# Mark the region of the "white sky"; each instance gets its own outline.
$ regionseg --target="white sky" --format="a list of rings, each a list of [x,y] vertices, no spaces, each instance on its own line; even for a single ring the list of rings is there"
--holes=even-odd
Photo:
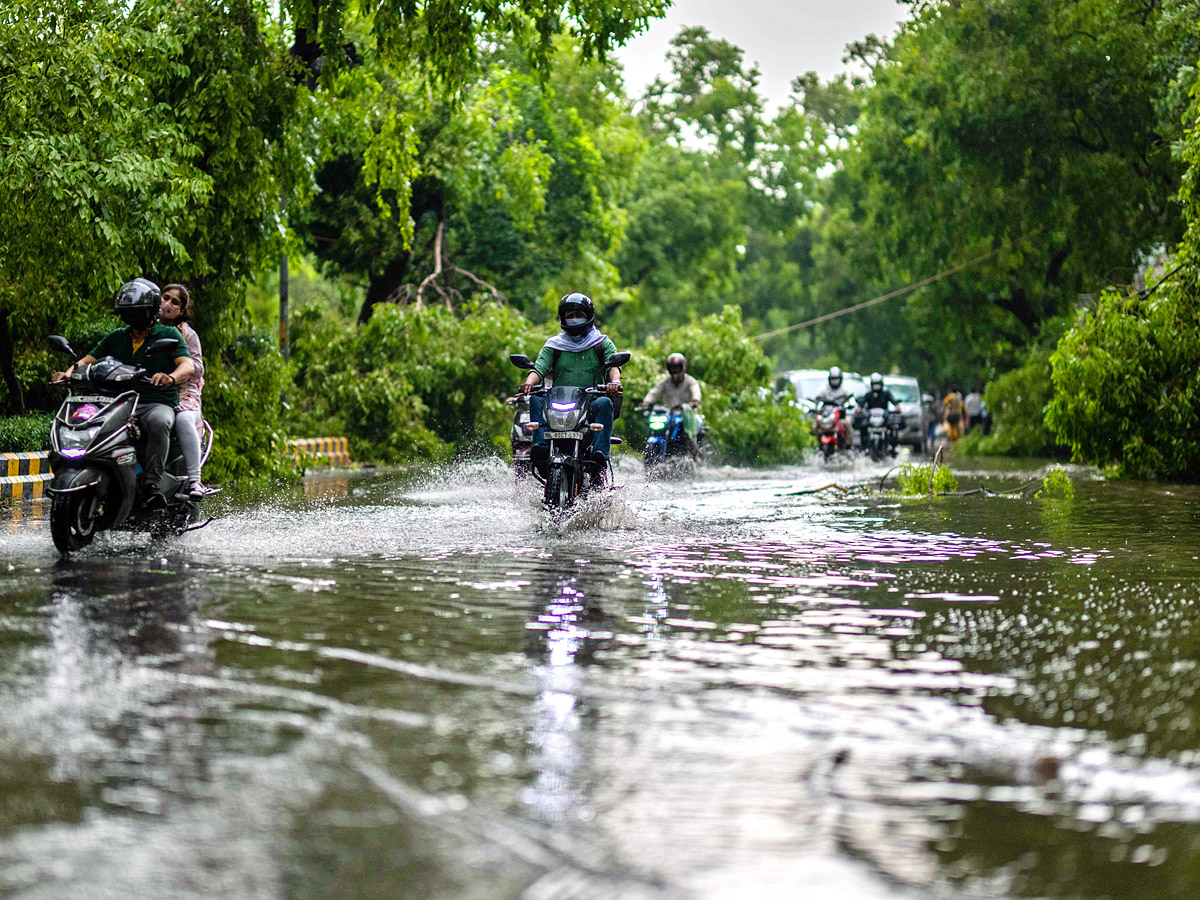
[[[908,10],[893,0],[676,0],[665,17],[654,21],[648,30],[615,53],[624,67],[627,95],[637,98],[656,75],[667,75],[666,53],[671,39],[685,26],[704,25],[715,37],[725,39],[742,48],[748,63],[757,62],[761,73],[760,88],[771,110],[788,100],[791,79],[812,69],[825,79],[850,68],[842,62],[845,45],[871,33],[890,38]]]

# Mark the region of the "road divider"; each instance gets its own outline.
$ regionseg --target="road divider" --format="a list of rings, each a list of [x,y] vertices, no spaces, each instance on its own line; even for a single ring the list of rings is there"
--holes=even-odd
[[[0,453],[0,500],[29,500],[42,498],[47,484],[52,478],[47,452],[40,453]]]
[[[332,466],[344,466],[352,464],[348,444],[348,439],[344,437],[326,437],[322,438],[292,439],[288,441],[290,452],[299,463],[315,459],[315,465],[325,464]]]

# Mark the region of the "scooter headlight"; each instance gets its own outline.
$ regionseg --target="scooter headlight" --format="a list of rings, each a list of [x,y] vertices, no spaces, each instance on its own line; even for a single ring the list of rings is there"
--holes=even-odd
[[[64,428],[59,431],[59,445],[61,450],[84,450],[90,445],[102,428],[98,425],[87,428]]]

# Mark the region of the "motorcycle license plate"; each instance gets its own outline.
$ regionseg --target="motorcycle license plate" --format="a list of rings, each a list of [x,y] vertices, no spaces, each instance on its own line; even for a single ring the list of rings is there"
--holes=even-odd
[[[114,398],[112,396],[100,395],[89,395],[77,394],[70,397],[70,402],[100,404],[106,405],[112,402]]]
[[[553,440],[564,439],[582,440],[584,436],[584,432],[568,431],[552,431],[554,432],[549,432],[548,437]]]

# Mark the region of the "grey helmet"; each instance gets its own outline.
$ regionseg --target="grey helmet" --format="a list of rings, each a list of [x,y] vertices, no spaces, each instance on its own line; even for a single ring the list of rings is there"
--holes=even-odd
[[[675,374],[676,370],[682,373],[686,373],[687,369],[687,359],[682,353],[674,352],[669,355],[666,360],[666,365],[667,371],[671,374]]]
[[[830,368],[828,375],[828,381],[830,388],[836,389],[841,386],[843,377],[841,368],[837,366],[834,366]]]
[[[122,285],[114,299],[114,311],[129,327],[145,328],[157,321],[161,299],[161,292],[157,284],[145,278],[139,277]]]

